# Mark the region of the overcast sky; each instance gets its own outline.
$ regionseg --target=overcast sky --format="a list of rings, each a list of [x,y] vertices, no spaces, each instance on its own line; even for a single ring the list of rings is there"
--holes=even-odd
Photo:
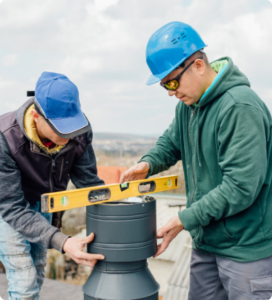
[[[180,21],[190,24],[198,31],[207,45],[206,52],[211,61],[224,56],[230,56],[241,71],[245,73],[251,82],[253,88],[261,97],[272,112],[272,0],[117,0],[0,0],[0,114],[17,109],[26,99],[26,90],[34,90],[37,79],[43,71],[52,71],[64,74],[78,86],[83,110],[89,119],[95,132],[129,133],[150,135],[162,133],[172,121],[178,99],[168,97],[167,92],[158,85],[146,86],[145,83],[150,74],[145,59],[145,51],[149,37],[160,27],[171,21]]]

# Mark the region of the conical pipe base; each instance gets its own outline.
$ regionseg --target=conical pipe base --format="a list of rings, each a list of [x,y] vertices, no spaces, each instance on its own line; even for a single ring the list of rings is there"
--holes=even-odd
[[[139,299],[146,300],[158,300],[158,294],[159,286],[147,266],[146,260],[131,264],[127,263],[122,264],[118,263],[120,270],[115,269],[116,265],[111,266],[111,263],[104,263],[99,269],[99,262],[82,288],[84,293],[84,300],[135,300]]]
[[[155,294],[151,296],[146,298],[142,298],[141,300],[158,300],[159,298],[158,293]],[[103,300],[101,299],[90,297],[86,295],[84,295],[84,300]],[[127,299],[125,300],[129,300],[131,299]]]

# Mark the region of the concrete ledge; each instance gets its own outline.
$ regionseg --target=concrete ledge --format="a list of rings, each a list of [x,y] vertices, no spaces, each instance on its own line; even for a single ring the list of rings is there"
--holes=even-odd
[[[80,286],[78,286],[54,280],[49,279],[45,279],[45,280],[40,293],[40,300],[58,300],[62,299],[69,300],[83,300],[83,293]],[[8,287],[8,282],[5,274],[0,274],[0,296],[1,296],[3,300],[8,300],[8,295],[7,291]]]

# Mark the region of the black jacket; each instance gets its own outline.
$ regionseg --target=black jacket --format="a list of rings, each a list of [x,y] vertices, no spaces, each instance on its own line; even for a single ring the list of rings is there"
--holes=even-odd
[[[54,248],[60,251],[67,237],[60,232],[58,228],[51,226],[41,214],[29,209],[30,205],[34,204],[40,200],[41,194],[51,192],[61,191],[66,189],[70,177],[77,188],[100,185],[105,184],[97,175],[96,161],[92,146],[92,133],[91,131],[72,140],[55,155],[49,155],[43,151],[29,139],[25,132],[23,123],[25,112],[29,106],[33,104],[34,97],[21,106],[17,111],[0,116],[0,213],[3,219],[14,229],[22,234],[29,242],[38,243],[50,248]]]

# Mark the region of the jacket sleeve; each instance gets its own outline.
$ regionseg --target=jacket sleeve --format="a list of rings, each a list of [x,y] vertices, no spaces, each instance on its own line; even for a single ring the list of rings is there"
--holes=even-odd
[[[199,225],[204,226],[208,225],[211,220],[217,220],[235,215],[251,206],[256,199],[264,183],[268,165],[267,162],[267,143],[270,133],[270,128],[268,121],[263,112],[249,105],[241,104],[235,104],[228,112],[221,123],[218,135],[219,152],[218,153],[219,165],[223,176],[222,183],[197,202],[193,203],[191,207],[179,212],[180,219],[186,229],[190,231]]]
[[[181,144],[181,134],[179,130],[179,109],[177,104],[175,117],[169,127],[158,140],[155,146],[151,149],[142,157],[140,161],[144,161],[150,163],[150,170],[148,176],[156,174],[168,169],[172,166],[176,164],[181,158],[180,146]]]
[[[54,248],[62,252],[62,248],[64,243],[68,237],[60,232],[58,229],[50,225],[48,221],[39,213],[31,209],[29,202],[25,199],[21,184],[21,173],[16,163],[12,157],[8,146],[4,137],[0,131],[0,210],[0,214],[5,222],[7,222],[13,229],[21,234],[28,242],[40,244],[48,248]]]
[[[92,144],[93,133],[90,130],[86,135],[86,143],[87,141],[86,149],[84,153],[74,164],[72,168],[70,173],[70,177],[76,188],[82,188],[94,186],[105,185],[104,181],[97,176],[97,172],[96,159],[93,149]]]

